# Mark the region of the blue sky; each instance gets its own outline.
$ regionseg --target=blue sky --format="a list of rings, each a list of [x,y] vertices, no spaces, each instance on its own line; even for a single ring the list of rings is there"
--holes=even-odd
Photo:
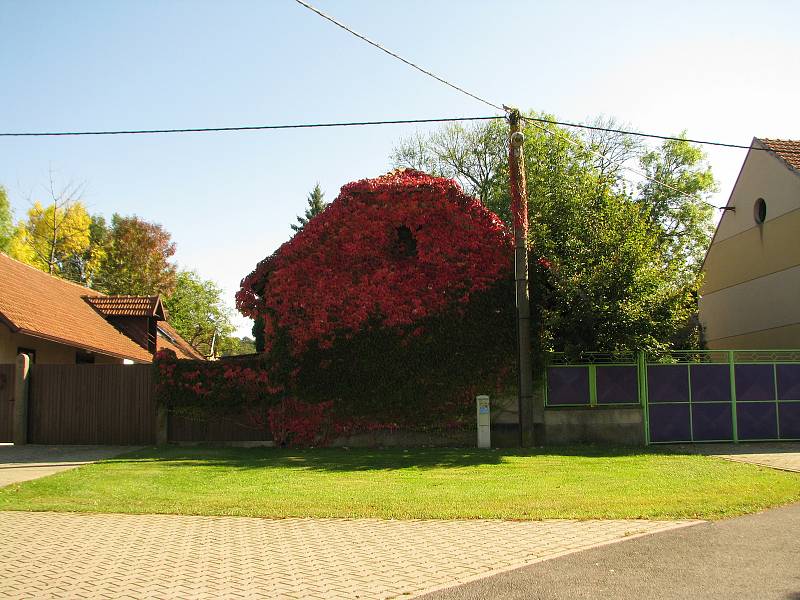
[[[231,1],[0,1],[0,131],[192,127],[486,115],[493,111],[388,57],[289,0]],[[800,2],[546,2],[408,0],[397,2],[317,0],[311,3],[392,49],[492,101],[550,112],[565,120],[584,121],[598,115],[612,116],[641,130],[668,133],[687,129],[690,136],[748,144],[753,136],[800,139],[800,82],[795,63]],[[242,276],[290,236],[289,224],[304,210],[307,193],[318,180],[330,201],[348,181],[378,175],[389,169],[389,152],[398,139],[428,126],[387,126],[368,128],[160,136],[0,139],[0,185],[7,187],[17,218],[24,215],[29,195],[38,198],[51,168],[60,182],[85,182],[84,201],[92,212],[132,214],[163,224],[176,241],[178,263],[222,284],[230,302]],[[721,187],[716,204],[726,202],[745,152],[712,148],[708,153]],[[243,334],[250,325],[239,320]]]

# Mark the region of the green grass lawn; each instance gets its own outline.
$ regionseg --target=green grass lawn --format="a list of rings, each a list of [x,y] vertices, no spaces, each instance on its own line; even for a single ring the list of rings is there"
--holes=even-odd
[[[611,449],[592,446],[528,451],[517,450],[433,449],[394,450],[326,449],[304,450],[215,448],[207,447],[148,449],[37,480],[0,489],[0,510],[58,511],[295,517],[468,518],[531,519],[554,518],[722,518],[800,500],[800,475],[702,456],[632,449]]]

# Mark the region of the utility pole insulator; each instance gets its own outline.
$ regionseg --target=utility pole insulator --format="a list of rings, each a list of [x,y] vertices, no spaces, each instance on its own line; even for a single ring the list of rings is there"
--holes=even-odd
[[[519,109],[511,108],[509,112],[510,135],[509,140],[509,170],[515,253],[515,272],[517,319],[518,379],[518,399],[520,434],[520,444],[525,447],[534,445],[534,413],[533,380],[531,353],[530,308],[528,280],[528,258],[527,239],[528,225],[527,194],[524,164],[524,135],[521,130]]]

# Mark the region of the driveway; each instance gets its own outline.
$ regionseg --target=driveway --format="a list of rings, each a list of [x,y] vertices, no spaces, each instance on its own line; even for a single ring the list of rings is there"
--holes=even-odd
[[[150,515],[0,512],[0,598],[272,598],[379,599],[411,596],[557,556],[698,523],[667,521],[568,521],[513,522],[480,520],[462,521],[399,521],[368,519],[270,519]]]
[[[29,445],[17,446],[9,444],[0,444],[0,487],[12,484],[39,478],[93,462],[136,450],[139,447],[121,446],[67,446]]]
[[[680,529],[566,556],[425,596],[423,600],[574,600],[602,598],[608,600],[685,600],[715,600],[732,598],[747,600],[800,600],[800,503],[757,514]]]

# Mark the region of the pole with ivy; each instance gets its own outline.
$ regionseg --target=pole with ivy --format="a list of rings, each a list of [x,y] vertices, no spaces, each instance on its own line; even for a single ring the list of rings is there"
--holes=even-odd
[[[515,280],[516,286],[518,370],[518,402],[520,429],[520,444],[525,447],[534,445],[534,411],[533,380],[531,356],[530,307],[528,280],[528,257],[527,240],[528,224],[527,195],[524,164],[524,135],[521,129],[521,121],[519,109],[511,108],[508,113],[510,126],[509,147],[509,171],[515,254]]]

